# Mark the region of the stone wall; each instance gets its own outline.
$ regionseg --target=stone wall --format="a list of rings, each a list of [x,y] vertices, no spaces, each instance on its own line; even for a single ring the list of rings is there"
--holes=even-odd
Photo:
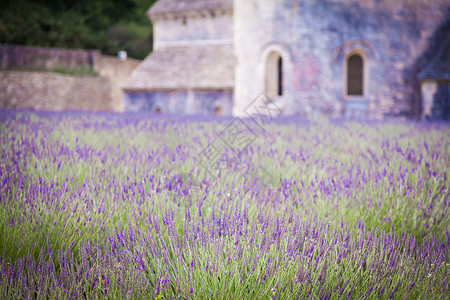
[[[450,81],[423,80],[421,83],[421,89],[422,93],[423,105],[422,118],[427,119],[448,120],[450,117]]]
[[[372,0],[363,1],[351,0],[248,0],[244,1],[234,0],[234,41],[237,59],[236,72],[235,104],[234,113],[240,115],[249,102],[261,92],[265,90],[265,66],[268,55],[274,51],[280,54],[283,59],[284,85],[285,93],[276,101],[286,114],[308,114],[317,111],[333,115],[350,115],[354,113],[364,114],[377,118],[388,116],[398,116],[419,117],[422,107],[420,88],[417,74],[436,53],[439,41],[443,41],[449,33],[450,7],[447,0],[416,0],[406,1]],[[350,53],[359,53],[364,57],[365,69],[365,91],[363,96],[355,97],[347,96],[345,90],[345,61]]]
[[[167,18],[157,17],[152,18],[154,34],[154,49],[170,46],[176,46],[182,44],[188,44],[206,42],[214,43],[216,41],[220,41],[225,40],[230,42],[233,38],[233,17],[231,9],[230,10],[218,11],[214,13],[201,11],[201,12],[190,11],[182,16],[175,14]]]
[[[32,47],[1,46],[0,51],[4,51],[0,56],[2,70],[0,70],[0,108],[29,108],[47,110],[96,110],[120,112],[124,110],[122,86],[128,79],[134,69],[139,65],[140,61],[134,59],[120,60],[116,57],[101,55],[98,51],[82,50],[52,49]],[[66,75],[45,71],[17,71],[17,69],[41,69],[52,70],[56,68],[71,69],[89,68],[96,72],[99,76],[89,75]],[[18,52],[14,53],[15,48]]]
[[[72,110],[105,111],[113,110],[110,93],[111,87],[111,83],[110,78],[94,76],[72,76],[49,72],[27,72],[5,71],[0,73],[0,107],[9,109],[24,108],[31,108],[41,110],[49,110],[53,111]]]
[[[130,92],[126,93],[124,102],[126,111],[134,112],[143,111],[152,111],[156,113],[178,114],[182,115],[186,114],[207,115],[215,114],[217,115],[228,116],[232,114],[233,98],[233,93],[230,91],[197,91],[179,92],[174,91],[170,92]]]
[[[124,112],[124,104],[123,102],[124,94],[122,90],[122,86],[128,81],[128,79],[133,71],[142,61],[134,59],[129,58],[126,60],[121,60],[114,56],[101,55],[95,62],[94,69],[101,77],[108,78],[110,81],[110,86],[111,108],[113,111],[120,112]]]
[[[52,48],[32,47],[22,46],[0,45],[0,69],[43,69],[50,70],[58,68],[66,69],[75,68],[88,68],[92,69],[96,60],[100,57],[100,51],[96,50],[68,49]]]

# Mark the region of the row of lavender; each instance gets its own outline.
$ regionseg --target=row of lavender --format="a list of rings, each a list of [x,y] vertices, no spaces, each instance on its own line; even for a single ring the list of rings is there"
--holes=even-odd
[[[144,115],[121,115],[70,113],[58,114],[1,112],[0,223],[1,276],[0,293],[2,298],[223,298],[342,298],[445,298],[449,291],[450,258],[448,169],[450,150],[448,124],[402,124],[315,123],[292,119],[272,124],[263,131],[253,130],[258,136],[237,156],[228,148],[221,149],[229,164],[214,179],[197,160],[201,153],[223,133],[232,120],[182,119],[157,118]]]

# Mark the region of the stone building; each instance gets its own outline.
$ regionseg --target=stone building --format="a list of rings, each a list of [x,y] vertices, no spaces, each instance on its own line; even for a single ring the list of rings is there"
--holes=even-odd
[[[150,110],[157,112],[183,114],[210,114],[214,113],[228,115],[232,113],[233,99],[235,61],[233,43],[233,6],[231,0],[191,1],[160,0],[149,10],[148,15],[153,24],[154,34],[154,50],[133,73],[124,88],[125,94],[124,101],[125,109],[129,111]]]
[[[263,92],[286,115],[305,115],[321,113],[333,116],[356,116],[366,118],[382,118],[388,116],[448,118],[450,97],[449,74],[450,3],[446,0],[364,0],[159,0],[147,13],[154,26],[154,50],[134,72],[125,87],[124,105],[127,111],[147,110],[181,114],[219,114],[244,116],[253,100]]]

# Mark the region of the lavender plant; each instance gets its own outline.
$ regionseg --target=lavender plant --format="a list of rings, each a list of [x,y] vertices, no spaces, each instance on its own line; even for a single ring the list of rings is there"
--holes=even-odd
[[[450,149],[448,124],[387,123],[364,124],[353,122],[318,123],[292,119],[284,119],[270,123],[262,130],[252,128],[258,137],[237,156],[228,149],[222,149],[228,163],[214,179],[196,162],[197,155],[226,129],[230,119],[157,117],[141,114],[11,112],[1,111],[0,116],[1,161],[0,170],[0,296],[6,299],[93,299],[100,298],[171,299],[175,298],[198,299],[304,299],[370,299],[374,298],[411,299],[447,299],[449,292],[450,257],[448,173]]]

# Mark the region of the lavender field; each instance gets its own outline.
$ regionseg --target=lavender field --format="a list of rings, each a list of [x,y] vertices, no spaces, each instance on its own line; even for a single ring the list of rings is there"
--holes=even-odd
[[[450,192],[448,175],[450,162],[450,124],[390,122],[385,123],[331,122],[324,120],[285,119],[266,123],[264,127],[247,123],[251,130],[242,134],[242,148],[219,147],[221,160],[215,163],[202,160],[206,149],[222,140],[233,119],[170,118],[161,116],[94,113],[50,113],[0,111],[0,220],[0,299],[11,299],[342,299],[450,299]]]

